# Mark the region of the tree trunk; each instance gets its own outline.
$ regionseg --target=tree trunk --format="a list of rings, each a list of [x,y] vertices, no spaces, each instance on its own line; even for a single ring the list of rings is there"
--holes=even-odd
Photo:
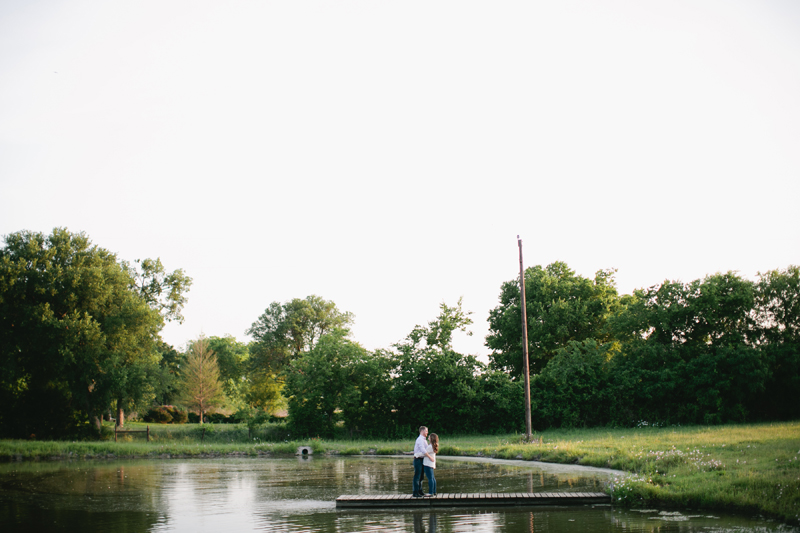
[[[92,416],[92,422],[94,425],[98,433],[102,432],[102,423],[101,419],[96,416]]]
[[[123,402],[120,398],[117,401],[117,420],[116,425],[120,427],[124,427],[124,416],[125,418],[124,410],[122,407]]]
[[[204,412],[202,408],[200,409],[199,410],[200,418],[200,422],[201,426],[204,422],[203,421],[204,416]]]

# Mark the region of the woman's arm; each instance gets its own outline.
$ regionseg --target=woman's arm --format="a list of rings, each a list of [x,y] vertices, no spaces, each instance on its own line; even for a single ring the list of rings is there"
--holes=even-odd
[[[428,453],[433,453],[433,449],[431,445],[429,444],[425,452],[425,456],[432,462],[436,461],[435,460],[435,456],[428,455],[430,454]]]

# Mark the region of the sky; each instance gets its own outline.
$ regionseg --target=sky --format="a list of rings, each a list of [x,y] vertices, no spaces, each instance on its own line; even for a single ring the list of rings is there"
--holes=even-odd
[[[517,234],[522,239],[525,266],[563,261],[583,277],[614,267],[620,294],[668,280],[689,281],[732,269],[747,277],[800,262],[800,4],[794,0],[582,1],[208,1],[132,2],[9,0],[0,3],[0,235],[65,227],[126,260],[160,257],[167,270],[183,269],[193,280],[182,324],[167,324],[162,337],[177,348],[201,334],[249,340],[245,332],[269,304],[316,294],[355,314],[353,338],[369,349],[388,348],[460,298],[474,320],[471,337],[457,336],[455,349],[485,358],[488,311],[497,306],[501,284],[519,276]]]

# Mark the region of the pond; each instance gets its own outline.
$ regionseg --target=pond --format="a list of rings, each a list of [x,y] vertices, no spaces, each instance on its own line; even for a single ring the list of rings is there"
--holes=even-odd
[[[344,494],[403,494],[411,492],[412,465],[408,457],[309,457],[289,458],[245,458],[134,460],[15,463],[0,464],[0,531],[73,531],[228,532],[261,531],[292,532],[365,532],[372,531],[425,532],[504,532],[585,531],[589,532],[796,531],[776,523],[762,519],[688,510],[627,510],[604,505],[570,507],[458,508],[419,511],[398,509],[336,510],[334,498]],[[436,476],[440,493],[571,491],[600,491],[611,472],[599,469],[509,461],[439,459]]]

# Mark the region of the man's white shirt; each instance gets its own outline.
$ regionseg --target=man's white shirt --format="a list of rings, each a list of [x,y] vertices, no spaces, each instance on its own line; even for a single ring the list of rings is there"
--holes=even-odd
[[[420,434],[415,443],[414,452],[414,458],[420,458],[425,456],[427,449],[427,442],[425,438]]]

